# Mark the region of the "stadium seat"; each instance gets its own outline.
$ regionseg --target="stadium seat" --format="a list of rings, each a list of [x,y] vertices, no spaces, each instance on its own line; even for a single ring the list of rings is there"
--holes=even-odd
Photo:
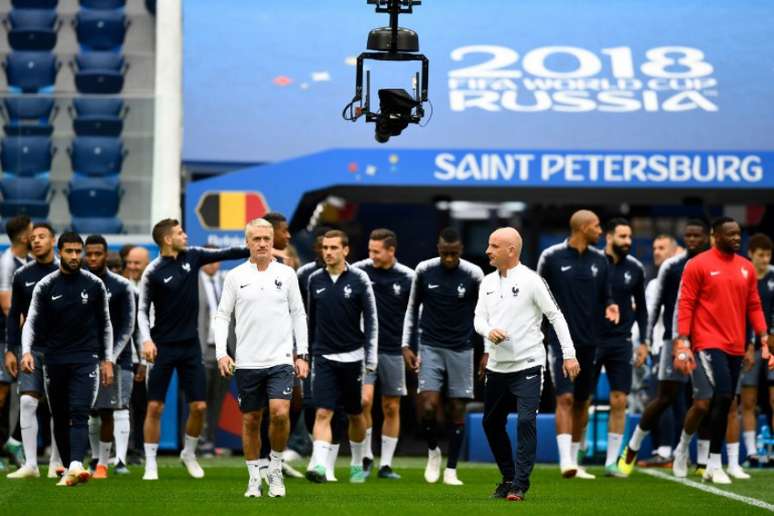
[[[50,172],[52,159],[56,151],[52,146],[51,138],[36,136],[34,137],[8,137],[2,140],[0,147],[0,162],[4,173],[18,176],[29,177]]]
[[[57,45],[57,32],[61,25],[58,21],[57,13],[53,10],[37,9],[15,9],[2,21],[8,32],[8,41],[11,48],[15,50],[44,51],[50,51]]]
[[[127,30],[130,24],[123,12],[119,10],[80,10],[73,21],[79,43],[83,50],[104,50],[119,51],[124,42]]]
[[[112,9],[110,10],[120,9],[124,8],[126,4],[126,0],[80,0],[80,7],[88,9]]]
[[[75,175],[69,183],[67,197],[71,216],[79,218],[100,218],[115,217],[118,212],[121,197],[123,192],[120,186],[120,180],[116,177],[84,177]]]
[[[89,136],[118,137],[122,132],[124,119],[129,110],[122,99],[105,99],[79,98],[74,100],[72,105],[68,108],[73,121],[73,129],[77,136]]]
[[[6,136],[51,136],[53,129],[52,121],[56,115],[57,111],[54,99],[49,97],[23,96],[4,98],[2,113],[6,123],[4,129]]]
[[[9,90],[13,93],[33,93],[52,92],[53,90],[60,64],[55,55],[49,52],[16,51],[8,55],[3,63],[6,75]]]
[[[58,0],[12,0],[11,4],[13,8],[20,9],[56,9],[58,4]]]
[[[77,217],[73,217],[71,222],[72,230],[81,234],[118,234],[123,232],[123,225],[120,219],[116,217],[97,217],[91,218]]]
[[[124,158],[129,153],[124,148],[121,138],[95,137],[77,137],[73,142],[72,147],[68,149],[71,159],[72,170],[76,174],[84,176],[102,177],[120,174]]]
[[[97,52],[82,52],[70,64],[75,77],[76,88],[79,92],[89,94],[116,94],[122,91],[124,83],[124,77],[129,66],[122,55],[114,52],[105,51]]]
[[[5,177],[0,183],[0,190],[3,200],[0,212],[3,218],[7,218],[22,214],[35,218],[44,218],[48,217],[51,192],[49,181],[45,179],[22,177]]]

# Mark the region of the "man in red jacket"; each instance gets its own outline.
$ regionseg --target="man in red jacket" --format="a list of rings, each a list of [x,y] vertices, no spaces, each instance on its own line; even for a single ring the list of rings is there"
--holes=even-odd
[[[767,337],[768,331],[758,292],[755,269],[749,261],[736,254],[741,246],[741,228],[734,219],[724,217],[715,221],[712,226],[715,242],[714,247],[689,261],[683,273],[676,314],[678,335],[674,345],[675,368],[692,372],[694,402],[686,417],[681,439],[675,453],[673,468],[675,476],[682,477],[687,475],[688,446],[703,417],[709,417],[711,430],[710,459],[703,478],[717,484],[730,484],[731,480],[722,469],[721,449],[726,432],[728,415],[738,380],[745,348],[746,323],[748,319],[762,343],[762,359],[768,363],[770,368],[774,367],[774,359],[770,356]]]

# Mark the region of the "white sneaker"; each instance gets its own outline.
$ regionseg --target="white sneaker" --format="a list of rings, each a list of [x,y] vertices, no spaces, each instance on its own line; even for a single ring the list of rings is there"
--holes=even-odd
[[[269,497],[284,497],[286,493],[282,471],[280,468],[275,470],[269,470],[268,475],[269,490],[268,491]]]
[[[435,483],[439,480],[442,457],[441,451],[439,447],[437,447],[433,450],[428,450],[428,461],[425,469],[424,476],[427,483]]]
[[[444,471],[443,482],[446,485],[450,485],[459,486],[464,485],[462,481],[460,481],[457,477],[456,469],[447,468],[446,467]]]
[[[15,471],[7,475],[7,478],[12,479],[38,478],[40,477],[40,473],[38,467],[31,467],[24,464],[22,467]]]
[[[189,456],[181,453],[180,460],[187,470],[191,477],[199,479],[204,477],[204,472],[197,460],[196,456]]]
[[[292,466],[289,464],[283,461],[282,466],[282,471],[285,476],[292,478],[304,478],[304,475]]]
[[[157,466],[150,466],[146,465],[142,479],[145,480],[158,480],[159,476],[158,475],[158,471]]]
[[[328,482],[338,482],[338,480],[336,476],[335,475],[335,471],[333,468],[329,468],[331,469],[326,468],[326,472],[325,474],[327,483]]]
[[[244,497],[251,498],[257,498],[262,496],[261,489],[261,483],[260,479],[253,480],[252,477],[249,481],[247,490],[244,494]]]
[[[566,479],[573,478],[577,475],[578,469],[575,465],[563,465],[565,466],[560,465],[561,476]]]
[[[578,466],[575,478],[590,480],[592,479],[596,479],[595,475],[587,472],[583,467]]]
[[[687,451],[683,450],[679,447],[674,452],[673,464],[672,467],[674,476],[678,478],[683,478],[687,477],[688,467],[688,455]]]
[[[64,473],[65,469],[62,464],[49,464],[47,474],[47,478],[51,479],[55,479],[60,477],[59,471],[60,472]]]
[[[288,448],[283,453],[283,461],[286,462],[302,461],[304,459],[299,453],[292,449]]]
[[[752,477],[744,471],[740,465],[735,468],[728,468],[727,473],[730,477],[739,480],[746,480]]]
[[[731,479],[728,476],[725,471],[721,468],[706,468],[702,478],[706,481],[710,481],[715,484],[727,485],[732,483]]]
[[[260,480],[268,486],[269,485],[268,472],[268,465],[260,465],[259,468],[259,476]]]

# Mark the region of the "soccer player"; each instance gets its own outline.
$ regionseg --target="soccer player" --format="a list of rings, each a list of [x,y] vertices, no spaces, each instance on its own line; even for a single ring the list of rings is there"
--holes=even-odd
[[[348,424],[347,417],[342,408],[338,407],[335,411],[331,424],[331,431],[332,439],[329,445],[327,460],[325,464],[326,470],[326,482],[336,482],[335,471],[335,466],[340,447],[340,442],[345,436]],[[313,249],[315,256],[315,260],[302,266],[297,271],[297,275],[300,289],[308,314],[308,281],[312,273],[325,268],[322,252],[322,243],[324,236],[331,228],[322,226],[315,229],[314,233],[315,237]],[[310,439],[315,440],[312,434],[315,423],[316,413],[311,387],[312,383],[310,374],[306,379],[302,380],[304,421],[307,429],[310,433]],[[309,466],[313,466],[310,460]]]
[[[3,311],[0,315],[0,349],[5,349],[6,331],[6,318],[10,309],[12,280],[16,270],[27,263],[29,258],[32,224],[29,217],[25,215],[21,215],[9,219],[6,224],[6,231],[11,245],[0,257],[0,307]],[[0,370],[0,444],[16,463],[17,467],[21,467],[24,463],[23,447],[20,441],[11,436],[11,396],[19,397],[17,392],[11,392],[10,386],[17,381],[4,366],[5,359],[3,355]],[[0,458],[0,470],[4,469],[4,460]],[[18,429],[18,421],[14,426]]]
[[[680,283],[684,267],[689,260],[705,250],[709,239],[707,223],[699,219],[689,219],[686,223],[683,234],[686,251],[666,260],[659,269],[653,301],[648,307],[648,341],[652,342],[656,322],[661,314],[664,328],[663,343],[659,356],[658,381],[656,397],[649,402],[642,416],[618,462],[618,471],[627,477],[633,470],[637,454],[643,440],[659,422],[660,415],[676,402],[678,396],[683,394],[689,379],[688,375],[673,367],[673,347],[672,336],[673,320]]]
[[[272,259],[272,225],[264,219],[255,219],[246,226],[245,237],[251,255],[249,260],[233,269],[226,276],[223,293],[214,323],[218,364],[221,374],[229,378],[236,371],[239,405],[243,415],[243,446],[249,477],[248,487],[244,497],[261,497],[261,478],[258,461],[261,444],[260,429],[265,407],[268,403],[269,415],[270,463],[268,469],[269,497],[281,497],[286,495],[282,471],[282,454],[287,445],[290,428],[289,413],[295,375],[304,379],[308,372],[308,348],[306,314],[294,270]],[[236,319],[236,335],[235,362],[227,353],[227,342],[232,314]]]
[[[378,477],[388,479],[401,479],[392,469],[392,460],[397,446],[400,428],[400,399],[407,394],[404,362],[401,349],[403,324],[414,274],[413,270],[398,262],[395,256],[397,245],[397,236],[390,229],[376,229],[371,232],[368,244],[369,259],[358,262],[352,266],[363,269],[371,280],[376,300],[379,325],[378,368],[374,373],[366,375],[363,387],[363,408],[366,424],[366,441],[364,447],[364,472],[369,475],[373,462],[372,439],[373,422],[371,414],[375,385],[378,379],[382,396],[381,403],[384,419],[382,427],[382,445]]]
[[[203,478],[204,472],[198,463],[195,453],[203,425],[206,406],[206,380],[197,326],[199,269],[206,264],[224,260],[247,258],[250,250],[243,248],[232,248],[217,250],[187,246],[187,236],[176,219],[164,219],[153,227],[153,238],[160,249],[160,254],[145,270],[141,279],[138,315],[138,323],[143,342],[144,359],[154,364],[147,375],[148,403],[144,428],[146,464],[143,480],[158,480],[158,471],[156,457],[160,435],[160,421],[169,384],[173,371],[177,371],[180,384],[189,405],[189,414],[185,430],[184,447],[180,455],[181,461],[193,478]],[[155,311],[154,327],[149,326],[151,305]]]
[[[733,218],[721,217],[712,223],[714,247],[688,262],[683,273],[678,299],[674,367],[692,374],[694,398],[686,418],[681,438],[675,453],[673,472],[679,478],[687,475],[688,446],[702,418],[708,417],[711,434],[709,462],[702,478],[717,484],[728,484],[732,482],[721,466],[721,450],[726,433],[729,412],[735,392],[746,346],[746,323],[748,319],[761,343],[761,359],[774,369],[774,357],[769,353],[768,328],[759,297],[755,268],[749,261],[736,254],[741,247],[741,228]]]
[[[326,267],[315,272],[308,279],[308,304],[310,341],[314,356],[312,379],[313,402],[317,408],[313,434],[313,454],[306,475],[308,480],[319,483],[325,481],[330,444],[332,440],[331,421],[337,408],[342,406],[349,419],[349,435],[351,451],[350,483],[363,483],[366,479],[363,469],[363,449],[365,438],[365,419],[362,413],[362,380],[364,363],[367,372],[374,372],[377,366],[378,324],[374,294],[367,274],[360,269],[351,267],[345,260],[349,252],[348,237],[343,231],[333,230],[326,233],[322,241],[322,252]]]
[[[625,427],[627,398],[631,388],[633,367],[639,367],[647,360],[648,348],[646,337],[648,316],[645,297],[645,270],[641,262],[630,255],[632,240],[632,228],[628,221],[622,218],[614,218],[607,223],[605,255],[609,264],[609,276],[614,302],[618,305],[620,313],[620,322],[616,325],[607,320],[602,328],[595,361],[594,385],[600,375],[602,367],[605,368],[610,388],[610,410],[608,428],[607,453],[605,466],[606,476],[619,476],[616,463],[621,449]],[[632,338],[632,326],[636,320],[642,338],[635,357],[633,357]]]
[[[563,374],[572,381],[580,371],[567,323],[542,278],[520,262],[522,238],[514,228],[501,228],[491,234],[486,252],[490,262],[497,270],[487,275],[481,283],[475,314],[475,329],[484,338],[485,352],[482,362],[486,369],[486,387],[483,425],[491,448],[502,476],[502,482],[497,486],[493,497],[522,502],[530,485],[529,478],[534,465],[537,445],[536,422],[543,381],[543,369],[546,359],[541,326],[544,314],[554,327],[560,343],[563,361]],[[515,465],[509,437],[505,430],[507,415],[515,399],[518,409],[518,439],[517,460]]]
[[[464,438],[465,404],[473,398],[474,378],[473,319],[480,283],[484,276],[481,268],[461,258],[463,247],[459,233],[451,227],[440,232],[437,247],[439,256],[419,263],[416,268],[403,328],[402,350],[407,366],[419,376],[419,400],[421,422],[428,446],[428,461],[423,475],[429,484],[439,481],[442,456],[438,443],[437,413],[441,403],[441,394],[445,381],[449,400],[452,424],[447,462],[442,481],[448,485],[463,485],[457,474],[457,465]],[[418,355],[410,348],[413,342],[418,344]]]
[[[556,427],[561,473],[564,478],[576,477],[587,479],[596,478],[578,466],[578,458],[583,432],[588,421],[588,405],[593,389],[595,355],[601,329],[606,318],[615,324],[619,322],[618,307],[613,300],[609,283],[609,265],[603,252],[594,247],[603,232],[596,214],[587,210],[579,210],[572,215],[570,221],[571,234],[568,239],[543,251],[538,262],[537,273],[545,279],[567,321],[575,346],[580,372],[573,382],[563,374],[563,360],[560,343],[554,331],[550,331],[548,356],[550,371],[556,394]]]
[[[93,479],[104,479],[108,477],[108,464],[114,433],[116,438],[117,470],[125,463],[129,434],[128,409],[133,380],[132,351],[132,336],[134,332],[136,316],[135,290],[129,280],[109,270],[107,266],[108,247],[105,238],[100,235],[90,235],[85,242],[86,264],[90,272],[103,281],[107,294],[113,339],[112,356],[108,358],[115,366],[113,384],[100,386],[89,420],[89,433],[92,456],[93,474]]]
[[[21,368],[32,375],[41,363],[33,357],[33,349],[43,349],[45,382],[53,421],[54,435],[64,463],[70,465],[57,486],[71,486],[86,482],[90,476],[82,463],[88,444],[88,416],[102,379],[102,385],[109,386],[113,381],[113,340],[107,291],[102,281],[94,275],[81,269],[83,242],[78,233],[66,232],[60,236],[57,246],[60,260],[59,270],[38,281],[34,289],[29,309],[29,315],[23,329]]]
[[[756,448],[756,422],[755,411],[757,403],[758,389],[758,383],[761,377],[761,343],[759,339],[753,338],[748,342],[745,361],[750,368],[741,374],[741,396],[743,437],[748,456],[746,461],[752,466],[757,466],[759,459]],[[774,246],[771,239],[766,235],[759,233],[750,237],[748,248],[748,254],[755,269],[758,282],[758,291],[770,333],[774,330],[774,267],[771,266],[772,250]],[[774,373],[768,371],[769,393],[769,401],[774,409]],[[774,418],[769,425],[774,429]]]
[[[286,251],[290,243],[291,235],[289,231],[289,226],[286,217],[280,213],[276,212],[270,212],[263,216],[264,220],[270,222],[273,228],[274,238],[272,245],[272,256],[279,262],[284,264],[287,257]]]
[[[26,320],[34,287],[42,278],[59,269],[59,263],[55,259],[54,250],[55,234],[53,229],[48,223],[35,223],[33,227],[31,237],[31,249],[34,260],[19,268],[14,275],[12,285],[11,305],[7,320],[7,351],[5,355],[5,365],[12,376],[18,376],[18,386],[20,397],[20,411],[19,422],[25,457],[25,464],[7,477],[12,479],[33,478],[39,477],[37,457],[38,421],[36,416],[39,400],[44,396],[43,361],[43,344],[32,349],[31,356],[36,361],[31,371],[20,370],[18,361],[21,357],[21,343],[22,326]],[[56,444],[56,439],[52,439],[52,453],[49,464],[48,478],[56,478],[56,470],[62,466]]]

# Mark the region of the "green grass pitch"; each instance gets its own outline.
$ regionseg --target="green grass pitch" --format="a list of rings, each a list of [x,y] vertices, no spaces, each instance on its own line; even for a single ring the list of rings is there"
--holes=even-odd
[[[404,477],[399,482],[371,478],[363,485],[348,484],[348,460],[342,458],[337,469],[338,483],[318,485],[302,480],[286,479],[287,497],[283,499],[244,499],[243,495],[247,482],[247,472],[242,460],[235,458],[201,460],[207,476],[202,480],[192,480],[174,458],[161,458],[158,482],[141,481],[142,467],[135,466],[128,476],[111,475],[108,480],[94,481],[72,488],[58,488],[52,479],[13,481],[0,477],[0,515],[39,515],[182,515],[205,514],[214,516],[233,514],[370,516],[377,515],[406,516],[504,514],[523,513],[533,515],[668,515],[733,516],[747,514],[766,514],[766,510],[662,479],[636,472],[628,479],[602,478],[602,468],[588,468],[599,477],[592,481],[561,479],[556,466],[538,465],[532,476],[532,486],[524,503],[514,503],[489,498],[499,477],[494,465],[461,463],[457,472],[466,485],[459,487],[426,484],[423,479],[424,460],[412,458],[397,459],[393,467]],[[774,504],[774,470],[752,470],[753,480],[736,481],[724,490]]]

